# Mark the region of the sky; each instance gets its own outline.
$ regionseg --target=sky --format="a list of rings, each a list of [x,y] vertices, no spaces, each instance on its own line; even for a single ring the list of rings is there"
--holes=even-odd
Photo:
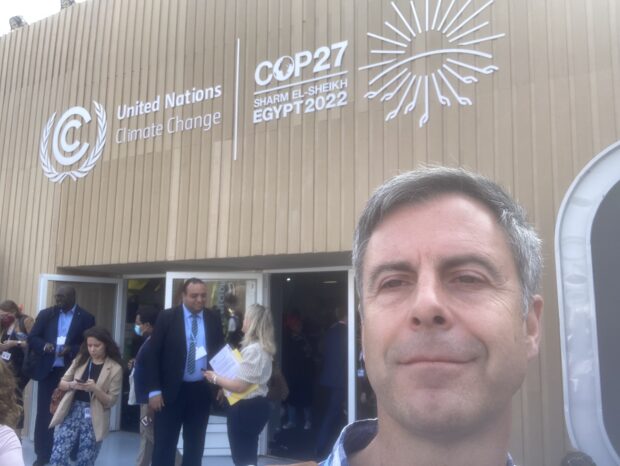
[[[54,14],[60,11],[60,0],[0,0],[0,36],[10,32],[9,17],[22,15],[28,24],[32,24],[46,17]],[[81,3],[86,0],[76,0],[76,3]]]

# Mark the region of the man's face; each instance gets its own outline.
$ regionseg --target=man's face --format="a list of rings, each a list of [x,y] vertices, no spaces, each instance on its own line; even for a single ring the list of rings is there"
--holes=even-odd
[[[206,285],[201,283],[190,283],[183,295],[183,302],[186,307],[192,312],[196,313],[201,311],[204,307],[206,302],[206,298],[207,294]]]
[[[489,428],[494,420],[505,420],[509,426],[511,398],[523,382],[527,361],[538,353],[538,323],[543,301],[537,296],[526,320],[522,316],[521,288],[516,268],[505,234],[488,209],[470,198],[452,194],[441,196],[418,205],[404,206],[386,217],[373,233],[368,245],[363,266],[363,345],[368,376],[377,396],[381,423],[434,439],[465,435],[474,428]]]
[[[71,288],[66,287],[62,287],[58,289],[55,295],[56,305],[62,309],[67,311],[71,309],[75,304],[75,294]]]
[[[135,324],[140,327],[141,331],[141,335],[146,336],[150,335],[151,331],[152,331],[152,327],[150,323],[144,323],[142,322],[140,314],[137,314],[135,320]]]

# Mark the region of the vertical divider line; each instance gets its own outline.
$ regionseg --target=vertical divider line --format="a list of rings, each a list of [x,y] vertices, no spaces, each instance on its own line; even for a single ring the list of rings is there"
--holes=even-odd
[[[236,41],[235,62],[235,83],[234,106],[234,113],[233,136],[233,160],[237,161],[237,153],[238,125],[238,114],[239,92],[239,64],[240,40],[238,37]]]

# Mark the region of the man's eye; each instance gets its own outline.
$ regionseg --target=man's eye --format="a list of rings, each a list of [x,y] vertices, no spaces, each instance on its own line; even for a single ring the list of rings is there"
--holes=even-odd
[[[455,279],[460,283],[471,284],[482,283],[483,281],[481,277],[474,275],[460,275]]]
[[[404,285],[405,281],[398,279],[389,279],[391,280],[387,280],[381,284],[381,288],[386,289],[390,289],[399,287]]]

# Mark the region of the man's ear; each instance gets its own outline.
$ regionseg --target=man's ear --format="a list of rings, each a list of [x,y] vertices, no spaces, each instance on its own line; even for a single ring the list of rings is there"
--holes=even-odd
[[[539,352],[539,346],[541,334],[541,318],[543,307],[543,298],[539,295],[535,295],[530,306],[528,314],[525,320],[525,327],[526,335],[525,333],[527,352],[527,358],[531,359],[537,356]]]

